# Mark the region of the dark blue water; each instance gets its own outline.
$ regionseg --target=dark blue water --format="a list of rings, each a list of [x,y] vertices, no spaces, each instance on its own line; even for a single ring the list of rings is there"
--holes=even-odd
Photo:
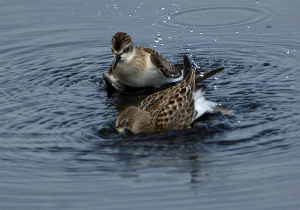
[[[300,209],[300,152],[299,82],[300,60],[300,3],[295,0],[238,1],[234,0],[216,1],[72,1],[4,1],[0,3],[1,24],[0,74],[0,209],[186,209]],[[143,135],[129,136],[114,133],[112,124],[119,112],[129,105],[137,105],[149,92],[114,94],[109,98],[103,84],[102,75],[109,67],[112,61],[110,42],[112,35],[119,31],[125,31],[130,34],[135,45],[148,46],[156,49],[174,63],[181,63],[183,54],[189,55],[193,65],[206,72],[217,66],[227,67],[225,71],[206,81],[208,98],[234,110],[234,115],[227,117],[217,114],[206,115],[194,124],[191,130],[147,136]]]

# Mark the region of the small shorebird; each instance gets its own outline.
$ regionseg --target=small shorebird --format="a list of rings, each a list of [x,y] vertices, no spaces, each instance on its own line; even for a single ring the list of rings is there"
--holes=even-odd
[[[199,82],[203,81],[203,77],[195,77],[195,69],[191,69],[190,63],[186,55],[184,58],[184,62],[183,79],[181,83],[177,85],[161,91],[147,97],[138,107],[130,106],[120,113],[116,121],[115,127],[118,132],[121,132],[127,129],[133,133],[148,132],[156,132],[158,133],[176,130],[181,130],[189,128],[192,122],[200,117],[206,112],[213,112],[220,111],[224,114],[230,114],[230,110],[228,108],[220,107],[214,102],[205,99],[204,94],[205,85],[197,86]],[[225,68],[220,68],[207,73],[211,76],[223,70]]]
[[[121,91],[125,91],[126,86],[138,88],[145,87],[153,87],[157,88],[167,84],[176,82],[182,79],[181,73],[181,69],[177,66],[172,64],[162,55],[158,52],[150,48],[134,46],[131,37],[127,34],[123,32],[117,32],[112,38],[111,42],[111,46],[112,52],[114,56],[114,60],[107,73],[103,73],[103,77],[107,85],[113,86],[116,90]]]

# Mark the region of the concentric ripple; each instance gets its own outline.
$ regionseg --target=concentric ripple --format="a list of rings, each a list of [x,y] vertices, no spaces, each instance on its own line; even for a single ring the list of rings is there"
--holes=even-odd
[[[239,1],[235,0],[217,1],[166,1],[159,3],[152,1],[71,1],[19,1],[16,5],[7,0],[2,0],[0,10],[1,17],[0,82],[0,178],[0,209],[139,209],[148,210],[158,208],[167,209],[243,209],[248,206],[254,209],[298,209],[300,205],[299,169],[300,149],[300,97],[299,90],[300,52],[299,1]],[[173,63],[182,63],[182,55],[188,55],[193,65],[201,71],[208,71],[223,66],[225,70],[204,82],[207,98],[233,110],[233,116],[224,116],[219,113],[207,114],[193,124],[191,129],[153,135],[144,133],[137,135],[117,134],[113,126],[118,113],[128,106],[137,105],[150,93],[143,90],[133,93],[115,93],[109,96],[105,90],[102,74],[108,70],[112,62],[113,56],[110,51],[111,36],[118,31],[124,31],[131,35],[134,45],[151,46]]]
[[[260,22],[268,20],[271,16],[272,12],[269,8],[257,7],[244,7],[222,6],[212,6],[210,7],[186,8],[179,11],[175,11],[169,15],[169,20],[165,22],[164,26],[175,27],[182,27],[186,26],[196,28],[200,27],[203,28],[229,27],[243,25],[249,25]]]

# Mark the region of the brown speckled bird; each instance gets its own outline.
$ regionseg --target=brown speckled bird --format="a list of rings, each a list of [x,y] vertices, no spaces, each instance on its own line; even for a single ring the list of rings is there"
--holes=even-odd
[[[230,114],[230,110],[222,107],[218,107],[216,103],[205,99],[204,94],[204,86],[197,86],[198,83],[211,76],[223,70],[225,68],[220,68],[207,73],[205,77],[195,77],[195,69],[191,69],[190,63],[186,55],[184,57],[184,64],[183,79],[180,84],[156,93],[147,97],[138,107],[130,106],[120,113],[116,121],[116,130],[121,132],[127,129],[133,133],[147,132],[151,132],[153,131],[159,133],[190,128],[191,123],[207,112],[221,111],[225,114]]]

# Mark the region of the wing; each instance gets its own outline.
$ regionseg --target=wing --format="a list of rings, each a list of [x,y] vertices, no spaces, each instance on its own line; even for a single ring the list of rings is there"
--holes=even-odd
[[[163,55],[156,51],[150,48],[143,48],[143,52],[144,51],[150,54],[150,59],[153,64],[159,69],[161,73],[165,75],[167,77],[173,78],[177,78],[181,76],[181,67],[183,66],[177,65],[172,65]]]
[[[151,121],[150,124],[153,125],[155,132],[162,132],[174,130],[180,130],[184,129],[189,128],[192,121],[196,113],[195,108],[194,92],[195,90],[195,70],[188,69],[187,74],[184,79],[181,83],[177,85],[162,91],[156,93],[146,98],[141,104],[139,108],[148,112],[149,112]]]
[[[160,104],[162,105],[158,108],[156,113],[150,113],[156,116],[151,116],[151,119],[153,119],[154,128],[156,132],[162,132],[174,130],[181,130],[189,128],[195,115],[195,107],[194,94],[192,90],[188,87],[184,87],[182,88],[178,88],[174,90],[172,95],[163,103]]]
[[[153,54],[151,54],[150,57],[151,62],[159,69],[161,73],[162,73],[166,76],[172,78],[177,78],[181,76],[180,69],[181,68],[176,68],[176,66],[173,66],[166,58],[161,55]]]
[[[174,89],[178,88],[178,85],[171,87],[167,89],[157,92],[149,96],[145,99],[143,100],[139,106],[140,109],[148,112],[151,113],[158,109],[159,106],[161,106],[162,101],[168,100],[168,99],[172,94],[174,90]]]

